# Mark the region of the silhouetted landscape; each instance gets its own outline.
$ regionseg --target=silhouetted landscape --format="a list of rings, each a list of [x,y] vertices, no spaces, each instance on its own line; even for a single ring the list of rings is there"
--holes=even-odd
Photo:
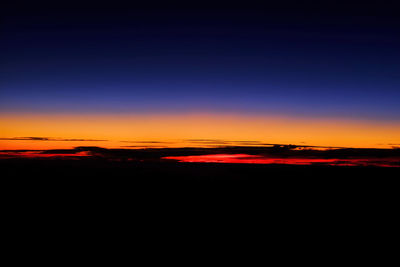
[[[47,150],[39,151],[25,150],[1,151],[1,168],[6,177],[20,177],[36,179],[45,178],[80,178],[87,179],[107,177],[128,179],[134,182],[162,181],[166,182],[181,181],[206,181],[241,180],[267,183],[278,178],[340,178],[347,177],[355,179],[365,177],[394,177],[400,173],[400,149],[362,149],[350,148],[318,150],[313,148],[290,145],[275,145],[270,147],[226,147],[204,148],[158,148],[136,149],[109,149],[97,147],[77,147],[73,149]]]

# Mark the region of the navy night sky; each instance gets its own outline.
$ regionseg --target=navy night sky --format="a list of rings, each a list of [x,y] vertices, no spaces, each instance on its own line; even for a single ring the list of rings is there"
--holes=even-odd
[[[286,3],[282,6],[245,6],[241,5],[187,6],[181,5],[123,6],[89,5],[57,7],[49,5],[9,7],[3,15],[1,26],[0,112],[172,112],[187,112],[198,111],[345,117],[386,120],[398,120],[400,113],[400,51],[400,20],[394,9],[376,0],[376,4],[319,5]]]

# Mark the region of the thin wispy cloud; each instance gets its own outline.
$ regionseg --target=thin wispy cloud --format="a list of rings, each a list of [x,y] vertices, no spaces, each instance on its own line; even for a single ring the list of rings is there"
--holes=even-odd
[[[208,144],[223,145],[230,145],[228,144],[237,145],[257,145],[262,143],[260,141],[246,140],[241,140],[237,141],[233,140],[213,139],[186,139],[182,141],[184,141],[192,143]]]
[[[107,141],[109,140],[97,139],[93,139],[67,138],[62,138],[44,137],[10,137],[8,138],[0,138],[0,140],[20,141],[74,141],[89,141],[87,142],[96,141]]]
[[[153,144],[166,143],[170,143],[172,142],[160,141],[121,141],[119,142],[130,143],[146,144]]]

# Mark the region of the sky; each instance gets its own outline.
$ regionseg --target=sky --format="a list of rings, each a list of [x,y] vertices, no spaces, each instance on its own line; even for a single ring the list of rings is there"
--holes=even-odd
[[[386,1],[370,4],[366,2],[339,4],[335,1],[315,4],[319,1],[288,1],[281,5],[246,5],[233,3],[217,5],[157,4],[121,6],[93,5],[9,5],[2,16],[0,28],[1,47],[0,80],[0,138],[30,137],[35,136],[65,138],[111,139],[118,143],[123,140],[213,138],[235,140],[257,140],[265,142],[303,142],[316,145],[336,145],[377,147],[400,142],[400,17]],[[81,121],[96,122],[97,131],[83,130]],[[21,142],[2,140],[0,146],[22,148]],[[166,129],[165,120],[177,126],[173,129]]]

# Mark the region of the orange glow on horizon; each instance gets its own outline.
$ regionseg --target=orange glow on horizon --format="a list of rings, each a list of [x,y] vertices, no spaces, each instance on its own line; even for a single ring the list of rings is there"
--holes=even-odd
[[[181,156],[176,156],[164,157],[164,159],[172,160],[176,160],[180,162],[197,163],[231,163],[238,164],[236,163],[247,164],[278,164],[301,165],[311,165],[313,164],[337,166],[370,166],[391,167],[398,166],[399,159],[395,158],[375,159],[377,158],[365,159],[339,159],[301,158],[278,158],[254,155],[242,154],[211,154],[209,155]]]
[[[235,145],[234,141],[243,141],[244,146],[248,141],[250,145],[267,143],[347,147],[390,148],[400,143],[400,122],[367,121],[339,119],[323,119],[281,116],[260,116],[225,114],[144,114],[116,115],[106,114],[102,115],[74,114],[0,114],[0,146],[1,150],[26,149],[57,149],[72,148],[78,146],[98,146],[108,148],[171,147],[199,146],[204,147],[213,143],[206,140],[222,140],[219,145]],[[4,140],[17,137],[43,137],[58,138],[58,140]],[[85,139],[80,141],[63,141],[63,139]],[[84,141],[86,140],[108,140],[106,141]],[[205,140],[195,142],[192,140]]]

